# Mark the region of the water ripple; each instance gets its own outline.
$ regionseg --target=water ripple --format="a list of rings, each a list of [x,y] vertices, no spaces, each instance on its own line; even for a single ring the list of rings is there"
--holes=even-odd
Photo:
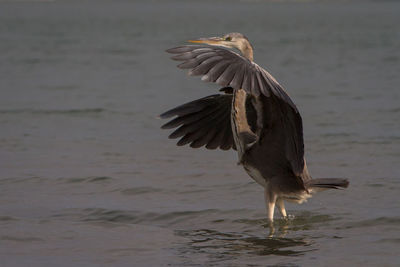
[[[0,216],[0,222],[6,222],[13,221],[17,221],[18,219],[14,217],[10,216]]]
[[[134,195],[150,193],[154,193],[163,191],[162,189],[158,188],[143,186],[145,187],[136,187],[124,189],[119,192],[124,195]]]
[[[113,178],[105,176],[100,176],[96,177],[86,177],[68,178],[58,178],[58,180],[63,182],[66,183],[91,183],[106,182],[111,181]]]
[[[356,221],[348,224],[343,227],[336,228],[339,229],[350,229],[354,228],[371,227],[387,225],[398,226],[400,225],[400,217],[378,217],[380,218],[368,219],[369,220]]]
[[[106,109],[100,108],[85,108],[81,109],[10,109],[0,110],[0,114],[30,114],[49,115],[75,115],[94,114],[101,113],[107,111]]]
[[[141,212],[137,211],[97,208],[88,208],[86,209],[68,209],[61,213],[52,216],[58,218],[69,218],[85,222],[109,222],[118,223],[141,224],[146,224],[151,223],[157,225],[163,225],[165,226],[178,224],[180,222],[185,222],[191,219],[197,220],[202,217],[209,216],[216,213],[220,214],[225,212],[214,209],[209,209],[197,211],[180,211],[163,213],[147,212]]]
[[[23,242],[32,242],[43,241],[45,240],[40,238],[34,237],[20,237],[5,235],[0,237],[0,240],[8,241]]]

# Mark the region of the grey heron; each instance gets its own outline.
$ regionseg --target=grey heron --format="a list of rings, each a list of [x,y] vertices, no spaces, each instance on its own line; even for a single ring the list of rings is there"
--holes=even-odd
[[[178,146],[189,144],[195,149],[204,146],[209,149],[219,148],[224,150],[233,149],[237,150],[238,162],[253,179],[264,188],[264,193],[268,220],[272,223],[276,204],[283,217],[287,217],[284,200],[301,203],[311,196],[315,192],[326,189],[346,188],[349,183],[347,179],[337,178],[321,178],[313,179],[308,171],[304,154],[302,119],[297,108],[285,90],[272,75],[253,61],[253,47],[245,36],[239,33],[230,33],[220,37],[203,38],[188,41],[197,44],[179,46],[166,51],[174,55],[172,59],[183,62],[177,67],[184,69],[189,69],[189,75],[200,76],[203,81],[214,82],[221,86],[223,94],[214,94],[176,107],[160,115],[161,119],[175,117],[161,127],[165,129],[178,128],[168,137],[173,138],[179,138]],[[234,52],[231,48],[239,50],[241,54]]]

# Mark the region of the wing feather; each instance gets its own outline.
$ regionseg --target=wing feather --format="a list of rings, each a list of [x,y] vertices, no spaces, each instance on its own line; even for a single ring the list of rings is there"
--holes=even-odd
[[[244,74],[243,81],[241,87],[242,88],[251,88],[251,74],[247,69],[246,67],[244,70]]]
[[[243,81],[245,69],[245,66],[242,64],[240,64],[234,76],[229,85],[232,87],[241,88]]]
[[[209,58],[208,58],[205,60],[199,65],[191,70],[190,70],[188,74],[192,76],[201,75],[203,75],[203,73],[207,73],[214,65],[215,67],[215,62],[216,62],[220,61],[222,57],[218,56],[214,56]]]
[[[176,138],[192,133],[204,127],[204,126],[208,126],[208,121],[213,121],[217,119],[224,113],[224,109],[220,107],[219,107],[217,111],[215,113],[210,116],[202,118],[199,120],[195,122],[189,124],[185,124],[181,126],[168,137],[172,139]]]
[[[183,61],[178,67],[191,70],[188,74],[195,75],[201,75],[203,81],[214,82],[222,86],[230,85],[235,89],[243,89],[248,93],[255,96],[262,94],[268,97],[272,94],[289,104],[297,113],[297,108],[283,88],[267,71],[255,63],[240,55],[234,52],[224,48],[215,46],[199,45],[186,45],[167,50],[168,53],[175,54],[172,59]],[[218,57],[218,60],[210,60],[203,66],[201,66],[202,62],[208,59]],[[243,79],[239,79],[242,74],[243,71]],[[250,78],[250,81],[245,78]]]
[[[269,90],[268,92],[267,83],[266,85],[261,77],[263,75],[259,72],[255,72],[256,76],[259,89],[260,90],[256,92],[260,92],[262,93],[266,96],[269,97],[270,95]]]
[[[207,72],[202,78],[203,81],[207,81],[214,82],[218,79],[230,63],[225,61],[220,61]]]
[[[220,146],[220,149],[225,150],[230,150],[228,149],[232,148],[232,144],[234,143],[233,139],[233,135],[231,133],[232,130],[230,129],[229,131],[229,127],[231,127],[230,120],[230,116],[227,116],[229,117],[225,119],[224,134],[223,141]]]
[[[233,78],[235,74],[235,70],[237,66],[233,64],[229,64],[226,69],[225,69],[223,73],[222,72],[216,81],[216,83],[217,83],[222,86],[226,86],[229,85],[229,84]]]
[[[170,134],[169,138],[180,138],[177,144],[179,146],[190,144],[191,147],[196,148],[204,146],[209,149],[214,149],[218,148],[225,150],[234,147],[233,141],[232,129],[230,119],[231,110],[232,94],[218,94],[205,97],[182,105],[172,109],[160,115],[161,118],[169,118],[177,116],[162,126],[161,128],[165,129],[178,128]]]
[[[257,80],[256,73],[252,72],[254,73],[251,73],[251,94],[255,96],[259,96],[260,95],[259,90],[258,82]]]
[[[168,129],[175,128],[183,124],[189,124],[199,120],[209,115],[218,110],[219,106],[212,106],[206,109],[205,109],[201,112],[189,113],[191,114],[179,116],[169,122],[165,124],[160,128],[164,129]]]

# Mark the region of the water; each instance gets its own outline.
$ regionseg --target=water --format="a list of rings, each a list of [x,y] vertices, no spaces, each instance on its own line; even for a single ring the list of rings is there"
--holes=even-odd
[[[400,4],[394,1],[320,2],[219,1],[154,1],[150,2],[108,1],[62,1],[26,2],[2,1],[0,5],[0,259],[1,266],[243,266],[287,265],[292,266],[322,265],[327,266],[398,266],[400,247],[400,173],[398,169],[400,158],[400,53]],[[306,153],[310,171],[314,177],[348,177],[351,182],[348,190],[323,192],[302,205],[288,204],[291,221],[276,220],[274,233],[269,237],[262,191],[236,163],[236,153],[176,147],[174,141],[167,139],[168,132],[158,129],[163,122],[156,118],[158,114],[181,103],[215,93],[217,86],[184,75],[164,51],[191,38],[218,35],[237,30],[247,35],[255,48],[255,60],[270,71],[288,90],[303,116]]]

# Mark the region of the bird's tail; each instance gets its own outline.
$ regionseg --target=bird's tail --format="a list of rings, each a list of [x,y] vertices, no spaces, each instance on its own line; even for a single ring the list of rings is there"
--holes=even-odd
[[[336,189],[347,188],[349,184],[349,180],[342,178],[319,178],[315,179],[312,179],[307,182],[307,187],[311,189],[323,190],[326,189]]]

